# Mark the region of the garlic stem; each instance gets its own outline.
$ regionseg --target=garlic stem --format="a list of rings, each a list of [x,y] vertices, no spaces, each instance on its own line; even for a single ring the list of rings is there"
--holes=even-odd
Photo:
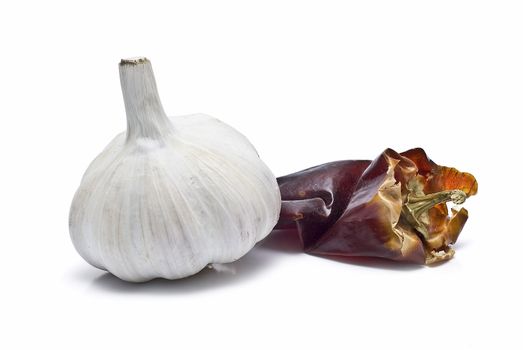
[[[158,139],[167,134],[171,133],[174,128],[165,113],[159,97],[152,67],[150,61],[144,57],[138,57],[139,58],[122,59],[119,65],[120,78],[127,118],[127,141],[139,138],[145,138]]]

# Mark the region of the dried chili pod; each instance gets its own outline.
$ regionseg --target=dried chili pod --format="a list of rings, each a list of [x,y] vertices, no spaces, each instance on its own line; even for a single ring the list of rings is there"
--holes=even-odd
[[[310,168],[278,179],[282,198],[282,208],[277,228],[297,227],[305,251],[314,254],[340,256],[371,256],[395,260],[429,264],[449,259],[455,254],[451,246],[455,243],[468,217],[467,209],[452,209],[450,216],[445,202],[462,204],[467,197],[476,194],[478,185],[472,174],[459,172],[455,169],[438,165],[429,159],[422,149],[418,148],[400,154],[388,148],[373,161],[338,161]]]

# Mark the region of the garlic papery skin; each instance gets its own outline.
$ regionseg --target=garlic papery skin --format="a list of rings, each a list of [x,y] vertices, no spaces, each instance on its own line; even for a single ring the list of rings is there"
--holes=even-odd
[[[255,149],[243,135],[217,119],[203,114],[198,114],[168,118],[161,105],[150,61],[144,58],[122,60],[119,67],[122,89],[127,117],[127,131],[118,135],[89,166],[73,199],[69,222],[71,239],[79,254],[93,266],[106,270],[125,281],[142,282],[156,278],[177,279],[195,274],[209,264],[233,262],[243,256],[260,240],[268,235],[277,222],[281,203],[279,189],[274,175],[260,159]]]

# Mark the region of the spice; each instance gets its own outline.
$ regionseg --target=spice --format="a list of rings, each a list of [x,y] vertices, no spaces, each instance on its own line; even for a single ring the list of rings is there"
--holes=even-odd
[[[466,208],[452,209],[449,216],[446,201],[459,205],[477,192],[477,182],[473,176],[448,167],[440,166],[430,160],[422,149],[418,148],[401,153],[388,148],[373,161],[339,161],[316,166],[278,179],[282,198],[282,208],[277,228],[297,227],[305,251],[312,254],[342,256],[370,256],[424,264],[429,264],[449,259],[454,255],[453,246],[469,216]]]
[[[150,61],[144,57],[121,60],[119,71],[127,118],[127,131],[119,134],[89,166],[74,197],[70,213],[70,233],[74,246],[82,257],[93,266],[106,270],[125,281],[142,282],[156,278],[177,279],[195,274],[207,266],[218,268],[219,264],[232,262],[243,256],[260,240],[269,234],[277,220],[280,209],[280,196],[275,176],[262,161],[246,137],[224,123],[210,116],[198,114],[169,118],[164,111],[158,93]]]

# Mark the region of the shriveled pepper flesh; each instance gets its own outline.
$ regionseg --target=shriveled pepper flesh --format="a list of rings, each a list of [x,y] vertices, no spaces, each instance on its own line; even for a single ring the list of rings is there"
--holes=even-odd
[[[329,163],[301,171],[278,179],[282,196],[282,210],[277,229],[296,226],[305,250],[313,254],[343,256],[372,256],[401,261],[430,264],[451,258],[455,252],[450,246],[455,243],[468,217],[466,209],[455,210],[449,215],[446,202],[450,201],[460,205],[470,196],[477,192],[477,182],[471,174],[459,172],[453,168],[439,166],[430,160],[422,149],[417,148],[400,154],[390,149],[386,150],[373,161],[344,161]]]

